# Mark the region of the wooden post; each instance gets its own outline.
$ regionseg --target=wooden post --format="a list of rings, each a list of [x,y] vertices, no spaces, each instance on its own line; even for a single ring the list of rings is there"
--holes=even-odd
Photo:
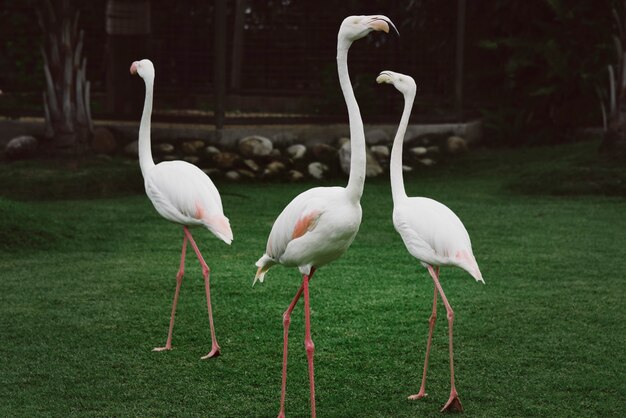
[[[245,12],[247,5],[247,0],[236,0],[235,17],[233,28],[233,43],[231,61],[231,76],[230,85],[231,89],[238,93],[241,88],[241,81],[242,59],[244,36]]]
[[[214,71],[215,108],[215,127],[218,141],[220,140],[224,123],[225,110],[226,82],[226,21],[227,17],[226,8],[226,0],[215,0],[215,38],[214,48],[215,50]]]
[[[456,43],[455,66],[455,108],[457,117],[460,122],[463,118],[463,82],[464,60],[465,17],[466,5],[466,0],[457,0],[457,24]]]

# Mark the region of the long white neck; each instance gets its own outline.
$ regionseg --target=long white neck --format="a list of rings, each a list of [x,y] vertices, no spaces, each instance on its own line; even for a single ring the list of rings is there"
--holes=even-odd
[[[151,151],[151,141],[150,137],[151,127],[151,118],[153,103],[153,94],[154,78],[146,78],[145,81],[146,90],[144,106],[139,130],[138,147],[139,161],[142,174],[145,179],[149,169],[155,166]]]
[[[366,170],[366,160],[365,141],[363,124],[360,113],[359,107],[355,97],[349,76],[347,63],[348,49],[352,43],[339,38],[337,50],[337,61],[338,73],[340,84],[348,110],[350,130],[351,148],[351,157],[349,179],[346,190],[352,200],[358,202],[362,196],[364,185]]]
[[[415,96],[415,92],[411,92],[406,94],[405,95],[405,103],[404,108],[398,129],[394,139],[390,162],[390,171],[392,195],[394,202],[398,199],[407,197],[404,186],[402,165],[403,147],[404,138],[408,124]]]

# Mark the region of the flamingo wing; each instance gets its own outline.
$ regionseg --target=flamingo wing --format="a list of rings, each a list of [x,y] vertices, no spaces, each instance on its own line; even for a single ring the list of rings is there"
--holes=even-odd
[[[283,210],[274,223],[268,239],[265,253],[256,263],[258,270],[254,282],[258,280],[262,282],[266,271],[274,264],[279,263],[290,266],[303,266],[307,264],[317,255],[324,251],[330,239],[325,243],[311,238],[320,227],[320,223],[324,224],[325,215],[333,208],[345,189],[338,187],[319,187],[305,191],[292,200]],[[331,235],[323,226],[326,235]]]
[[[146,192],[158,213],[168,220],[185,225],[203,225],[219,238],[228,244],[232,242],[233,237],[228,218],[224,217],[221,198],[217,189],[208,176],[196,166],[183,161],[172,161],[159,163],[150,172],[145,181]]]
[[[482,281],[482,276],[472,252],[471,242],[466,229],[456,214],[446,206],[434,200],[426,198],[409,198],[395,206],[394,211],[394,225],[401,236],[409,252],[415,257],[424,263],[431,265],[451,265],[460,267],[466,270],[478,281]]]
[[[314,193],[308,193],[316,189],[312,189],[299,195],[287,205],[275,221],[269,236],[266,248],[266,254],[278,260],[284,254],[289,243],[302,237],[315,228],[317,221],[325,210],[324,202],[317,198]]]

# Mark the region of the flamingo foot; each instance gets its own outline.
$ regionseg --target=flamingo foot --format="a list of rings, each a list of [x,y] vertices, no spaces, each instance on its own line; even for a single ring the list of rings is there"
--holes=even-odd
[[[447,402],[443,407],[440,412],[456,412],[461,413],[463,412],[463,408],[460,400],[456,391],[456,390],[453,389],[450,394],[450,396]]]
[[[412,395],[407,398],[410,400],[418,400],[428,396],[428,395],[423,388],[416,394]]]
[[[152,350],[153,352],[170,351],[172,350],[172,347],[167,345],[163,347],[156,347]]]
[[[211,358],[218,357],[221,353],[219,345],[215,345],[209,353],[201,358],[203,360],[205,360]]]

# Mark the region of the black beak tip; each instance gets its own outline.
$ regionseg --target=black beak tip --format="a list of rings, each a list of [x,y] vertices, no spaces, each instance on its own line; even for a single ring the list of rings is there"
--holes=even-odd
[[[387,20],[387,22],[393,29],[393,30],[398,37],[400,37],[399,31],[398,31],[396,27],[391,20]]]

